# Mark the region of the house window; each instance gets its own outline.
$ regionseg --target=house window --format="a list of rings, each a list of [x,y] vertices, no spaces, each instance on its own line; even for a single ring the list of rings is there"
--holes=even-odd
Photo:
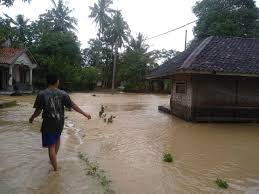
[[[182,94],[186,94],[186,83],[180,82],[182,83],[176,83],[176,93]]]

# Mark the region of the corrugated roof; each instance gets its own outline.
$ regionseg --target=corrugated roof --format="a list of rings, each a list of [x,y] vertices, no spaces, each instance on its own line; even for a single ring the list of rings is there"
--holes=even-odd
[[[210,37],[200,42],[192,45],[193,46],[162,65],[152,72],[147,78],[160,78],[172,75],[179,72],[208,73],[219,73],[240,74],[244,74],[259,75],[259,43],[258,39],[246,38],[236,38]]]

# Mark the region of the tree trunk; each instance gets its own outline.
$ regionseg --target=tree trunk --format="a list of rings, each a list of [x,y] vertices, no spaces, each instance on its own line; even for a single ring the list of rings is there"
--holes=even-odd
[[[116,89],[115,88],[116,76],[116,70],[117,56],[117,51],[118,47],[117,49],[117,44],[115,44],[115,52],[114,56],[113,71],[112,86],[112,90]]]

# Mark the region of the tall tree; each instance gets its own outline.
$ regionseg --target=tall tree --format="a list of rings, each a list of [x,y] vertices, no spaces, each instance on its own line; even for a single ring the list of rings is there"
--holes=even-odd
[[[7,20],[9,20],[12,25],[13,23],[14,27],[12,28],[14,28],[17,38],[15,41],[18,43],[26,44],[28,39],[29,29],[29,19],[26,19],[23,14],[22,16],[21,14],[17,15],[15,19],[6,14],[3,14],[6,16]]]
[[[124,42],[128,42],[128,38],[130,34],[130,30],[128,25],[126,21],[124,19],[120,11],[116,10],[114,15],[112,19],[111,32],[111,39],[113,43],[114,47],[114,55],[113,70],[112,85],[112,89],[115,89],[116,74],[116,70],[117,60],[118,49],[121,48]]]
[[[13,29],[10,24],[10,20],[8,20],[4,18],[0,17],[0,42],[5,41],[7,39],[11,38],[14,34],[15,33]]]
[[[12,6],[15,1],[16,0],[0,0],[0,5],[4,5],[4,6],[8,7]],[[29,2],[32,0],[23,0],[23,2]]]
[[[197,2],[193,8],[193,13],[197,16],[198,20],[197,24],[194,30],[195,35],[198,39],[213,35],[220,36],[228,36],[251,37],[255,37],[256,31],[256,27],[257,11],[254,0],[203,0]]]
[[[89,66],[96,67],[98,70],[99,75],[100,73],[100,79],[102,80],[103,86],[103,87],[107,87],[111,82],[112,75],[113,57],[113,53],[111,48],[107,43],[102,41],[97,38],[98,39],[90,39],[88,43],[89,47],[83,50],[83,57],[85,65],[85,66]]]
[[[161,63],[160,64],[165,62],[174,57],[180,52],[172,49],[170,50],[163,49],[161,50],[154,50],[150,53],[152,53],[152,56],[157,63]]]
[[[85,65],[86,66],[90,66],[95,67],[99,65],[102,61],[104,56],[103,55],[103,43],[98,39],[91,39],[88,41],[89,47],[83,50],[83,57]]]
[[[78,76],[78,72],[80,69],[82,61],[80,47],[80,45],[77,39],[76,35],[71,32],[50,32],[48,33],[44,33],[37,44],[33,44],[30,49],[37,61],[39,65],[35,72],[38,79],[36,81],[38,85],[42,84],[46,73],[51,72],[57,72],[62,80],[61,85],[62,87],[67,86],[67,83],[73,83],[77,82]]]
[[[76,30],[77,20],[77,19],[71,16],[70,15],[73,10],[70,10],[69,7],[64,4],[63,0],[58,0],[58,3],[57,3],[53,0],[52,1],[54,7],[46,13],[41,15],[40,17],[44,19],[48,24],[49,22],[49,26],[53,26],[53,30],[55,31],[62,32],[74,31]]]
[[[111,18],[110,15],[114,10],[109,7],[113,4],[113,1],[111,0],[98,0],[98,3],[95,3],[93,7],[89,7],[91,12],[89,16],[91,18],[93,18],[95,23],[97,24],[98,28],[98,34],[100,40],[101,35],[103,35],[110,22]]]
[[[124,53],[122,55],[121,62],[119,68],[118,76],[120,80],[120,81],[124,82],[125,85],[127,89],[144,89],[145,76],[152,68],[155,64],[154,62],[154,58],[152,56],[152,52],[149,52],[149,46],[145,41],[145,37],[140,33],[139,33],[136,38],[132,38]]]

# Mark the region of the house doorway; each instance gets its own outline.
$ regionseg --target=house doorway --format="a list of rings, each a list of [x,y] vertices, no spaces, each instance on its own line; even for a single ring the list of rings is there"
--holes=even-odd
[[[8,86],[8,68],[0,67],[0,90],[7,90]]]
[[[25,66],[21,66],[19,69],[20,77],[20,83],[24,85],[28,84],[29,82],[29,68]]]

